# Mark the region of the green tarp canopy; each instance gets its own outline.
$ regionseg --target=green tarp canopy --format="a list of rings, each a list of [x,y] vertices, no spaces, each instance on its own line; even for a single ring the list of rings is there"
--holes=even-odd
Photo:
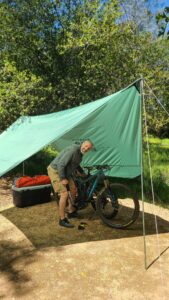
[[[22,162],[48,145],[51,144],[59,151],[73,142],[80,142],[86,139],[90,139],[94,143],[95,149],[86,154],[83,161],[83,166],[100,165],[106,164],[112,167],[110,171],[106,174],[113,177],[133,178],[141,174],[141,165],[140,161],[141,151],[141,136],[140,103],[141,99],[139,89],[139,85],[140,81],[138,80],[126,88],[118,92],[101,99],[77,107],[54,113],[37,116],[29,116],[21,117],[0,135],[0,176],[1,176]]]

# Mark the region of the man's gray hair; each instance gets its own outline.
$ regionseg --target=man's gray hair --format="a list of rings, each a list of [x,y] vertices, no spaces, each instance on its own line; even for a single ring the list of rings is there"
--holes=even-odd
[[[93,142],[89,139],[86,140],[85,139],[82,143],[82,144],[87,142],[88,144],[89,142],[92,146],[93,148],[94,146]]]

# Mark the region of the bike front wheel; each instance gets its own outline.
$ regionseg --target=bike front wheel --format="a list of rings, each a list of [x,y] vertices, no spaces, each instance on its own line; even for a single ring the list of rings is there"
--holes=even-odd
[[[100,217],[104,223],[113,228],[121,229],[129,227],[129,226],[135,222],[139,215],[139,202],[136,196],[137,195],[133,195],[132,190],[127,186],[123,184],[114,183],[109,186],[102,189],[98,195],[96,205],[97,212]]]

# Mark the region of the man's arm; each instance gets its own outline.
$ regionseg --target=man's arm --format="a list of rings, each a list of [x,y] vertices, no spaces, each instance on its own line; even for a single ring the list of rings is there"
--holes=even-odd
[[[86,175],[86,174],[81,166],[80,165],[76,168],[76,172],[77,176],[85,177]]]
[[[78,170],[76,171],[80,174],[78,175],[83,175],[81,176],[86,175],[82,167],[79,165],[76,170]]]

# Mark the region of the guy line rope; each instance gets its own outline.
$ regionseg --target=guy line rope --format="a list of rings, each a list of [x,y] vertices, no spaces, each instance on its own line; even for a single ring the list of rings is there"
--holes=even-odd
[[[153,205],[153,212],[155,219],[156,236],[157,248],[157,258],[159,258],[160,266],[160,274],[161,280],[163,287],[163,293],[164,291],[164,280],[162,266],[161,255],[159,237],[158,224],[157,220],[157,216],[155,212],[155,206],[154,191],[153,182],[152,167],[150,153],[149,140],[148,131],[147,120],[146,107],[145,100],[144,95],[145,97],[143,86],[143,78],[142,80],[142,87],[141,91],[142,97],[142,101],[143,113],[145,121],[144,120],[145,125],[146,135],[146,140],[148,155],[148,161],[150,173],[151,186]],[[151,264],[149,266],[147,265],[146,248],[146,240],[145,227],[144,208],[144,203],[143,178],[143,154],[141,157],[141,181],[142,197],[142,201],[143,221],[143,229],[144,245],[145,265],[145,269],[148,269]],[[142,117],[142,109],[141,111],[141,119]],[[149,85],[147,84],[146,84],[147,86]],[[158,103],[160,103],[159,100]],[[156,96],[155,97],[157,100]]]

